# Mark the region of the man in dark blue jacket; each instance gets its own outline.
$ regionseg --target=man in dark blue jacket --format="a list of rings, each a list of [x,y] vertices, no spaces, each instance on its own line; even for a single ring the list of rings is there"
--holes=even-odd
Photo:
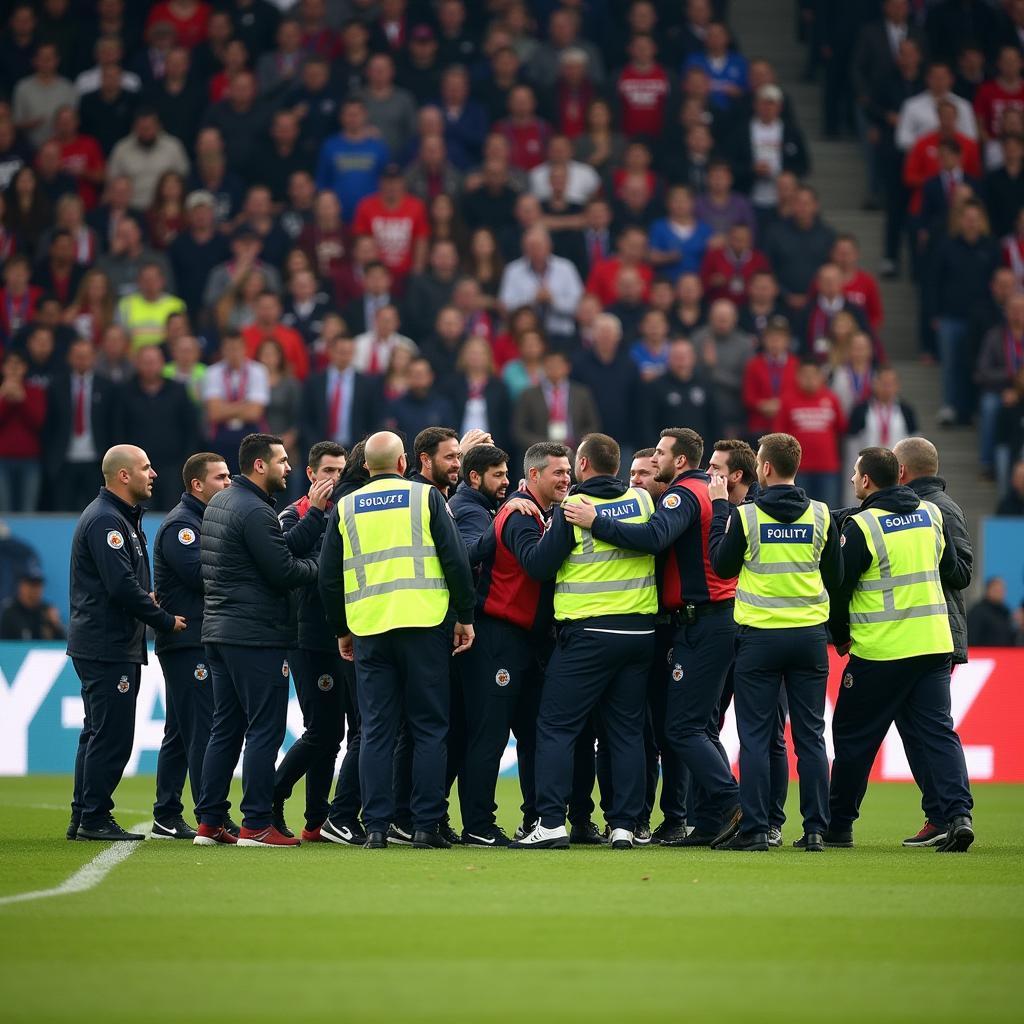
[[[190,456],[181,471],[185,490],[178,505],[165,517],[156,534],[154,549],[154,587],[159,600],[183,613],[188,624],[184,632],[159,634],[154,645],[165,682],[165,729],[157,761],[154,821],[151,834],[154,839],[193,839],[196,831],[184,821],[181,797],[187,772],[194,803],[199,803],[202,762],[209,739],[213,712],[212,686],[201,640],[203,609],[203,588],[200,553],[201,526],[206,505],[213,495],[230,485],[230,471],[221,454],[203,452]],[[229,829],[237,835],[237,827],[232,824]]]
[[[463,453],[462,468],[463,478],[450,501],[450,507],[461,536],[466,544],[471,566],[475,568],[494,551],[494,533],[490,528],[507,491],[509,481],[508,468],[509,455],[492,444],[480,444]]]
[[[79,518],[72,542],[70,574],[70,617],[67,652],[81,681],[85,717],[76,759],[71,819],[67,839],[114,841],[143,839],[143,834],[126,832],[112,817],[113,796],[131,753],[134,737],[135,710],[143,664],[147,663],[145,629],[148,624],[158,631],[184,631],[187,620],[162,609],[152,597],[150,564],[142,524],[141,502],[150,497],[156,475],[144,450],[130,445],[118,445],[106,451],[101,466],[105,485]]]
[[[273,827],[272,813],[275,761],[286,731],[289,671],[286,652],[295,640],[289,609],[289,591],[317,581],[316,559],[296,559],[290,551],[274,509],[274,494],[285,490],[290,466],[282,438],[267,434],[249,434],[239,447],[240,474],[233,478],[231,486],[212,498],[204,515],[201,539],[202,572],[205,591],[202,636],[214,689],[214,722],[202,769],[202,793],[196,811],[199,822],[195,845],[231,844],[237,840],[223,828],[232,775],[244,742],[242,824],[237,843],[254,846],[298,846],[299,840],[285,836]]]

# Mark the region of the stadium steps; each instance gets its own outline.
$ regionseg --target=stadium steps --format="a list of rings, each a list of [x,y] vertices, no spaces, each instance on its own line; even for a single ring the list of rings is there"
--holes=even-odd
[[[866,192],[864,160],[859,143],[851,140],[833,141],[823,139],[821,124],[821,94],[819,84],[800,81],[805,61],[804,50],[795,38],[794,5],[790,0],[732,0],[731,19],[748,55],[767,57],[776,68],[779,81],[792,102],[811,149],[813,172],[810,179],[820,196],[825,218],[838,230],[854,234],[859,239],[865,268],[876,270],[882,254],[884,214],[860,209]],[[981,520],[996,507],[996,491],[992,483],[979,478],[976,433],[972,430],[936,428],[933,415],[941,400],[938,368],[921,364],[917,357],[917,292],[908,279],[881,282],[885,310],[884,341],[892,361],[902,376],[904,398],[917,410],[921,432],[935,441],[940,451],[941,472],[948,479],[950,492],[964,506],[978,553],[981,542]],[[976,589],[980,583],[980,571],[975,578]]]

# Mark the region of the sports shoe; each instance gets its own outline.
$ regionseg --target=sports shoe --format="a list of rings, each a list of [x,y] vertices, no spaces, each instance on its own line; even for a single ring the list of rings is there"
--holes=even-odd
[[[610,844],[612,849],[621,850],[632,849],[634,845],[634,833],[625,828],[613,828],[610,834]]]
[[[633,844],[636,846],[643,846],[650,845],[652,841],[652,833],[648,822],[638,822],[634,828],[633,837]]]
[[[234,822],[230,815],[225,815],[223,822],[223,828],[230,834],[237,839],[240,833],[240,826]]]
[[[309,842],[313,843],[325,842],[329,841],[322,837],[322,825],[312,828],[304,827],[301,832],[300,837],[301,843]]]
[[[777,826],[770,826],[768,833],[768,842],[770,847],[777,848],[781,847],[783,844],[783,840],[781,827]]]
[[[959,815],[953,817],[949,823],[946,839],[936,847],[936,852],[943,853],[965,853],[973,843],[975,839],[972,820],[969,815]]]
[[[539,818],[532,821],[524,820],[516,829],[512,838],[514,842],[522,839],[534,830],[539,823]]]
[[[272,808],[272,825],[279,833],[287,838],[294,838],[294,834],[288,827],[284,815],[284,801],[274,801]]]
[[[328,817],[319,830],[321,841],[326,841],[342,845],[361,846],[365,845],[367,841],[367,835],[358,822],[335,823]]]
[[[300,841],[292,835],[287,836],[280,832],[274,825],[258,829],[252,829],[242,826],[237,842],[238,846],[275,848],[284,847],[296,847],[300,846]]]
[[[197,834],[195,830],[185,822],[179,814],[176,818],[162,821],[154,820],[150,835],[150,839],[167,840],[193,840]]]
[[[507,847],[511,841],[500,827],[495,824],[479,833],[475,833],[463,830],[461,837],[461,845],[478,848],[500,848]]]
[[[437,830],[439,834],[443,838],[451,845],[458,845],[462,843],[459,834],[453,829],[449,815],[445,816],[438,825]]]
[[[533,830],[521,839],[509,844],[508,849],[568,849],[570,845],[570,837],[567,833],[564,825],[551,828],[546,828],[538,821]]]
[[[720,830],[710,844],[714,848],[726,843],[735,837],[739,832],[742,819],[741,805],[737,804],[728,811],[723,820],[724,822]]]
[[[83,823],[79,825],[76,838],[81,841],[138,841],[146,839],[143,834],[128,832],[119,825],[111,815],[106,821],[96,826],[89,826]]]
[[[73,841],[77,839],[77,834],[80,824],[80,819],[77,815],[72,815],[66,833],[66,840]]]
[[[608,841],[591,819],[584,822],[573,823],[569,835],[570,842],[574,845],[603,845]]]
[[[450,849],[452,844],[441,834],[440,827],[436,827],[430,830],[418,829],[414,831],[412,846],[417,849]]]
[[[667,818],[652,832],[651,841],[656,844],[677,843],[686,838],[688,832],[685,820]]]
[[[709,847],[714,845],[716,837],[714,833],[703,831],[695,828],[691,829],[685,827],[680,829],[679,838],[663,839],[661,845],[674,848]]]
[[[192,841],[194,845],[201,846],[232,845],[237,844],[237,837],[232,834],[225,825],[213,826],[200,824]]]
[[[746,833],[738,832],[726,841],[713,844],[713,848],[717,851],[742,852],[767,852],[769,849],[767,833]]]
[[[389,843],[402,846],[411,846],[413,843],[413,831],[410,827],[400,826],[396,824],[391,824],[387,832],[387,839]]]
[[[915,835],[902,840],[902,846],[910,848],[920,848],[936,846],[947,838],[947,828],[936,825],[927,819],[920,831]]]

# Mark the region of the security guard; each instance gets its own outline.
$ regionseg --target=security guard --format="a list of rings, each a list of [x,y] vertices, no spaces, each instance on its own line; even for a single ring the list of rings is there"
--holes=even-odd
[[[513,849],[561,849],[570,846],[565,824],[567,801],[572,783],[573,748],[595,707],[603,721],[602,739],[607,739],[612,779],[612,802],[607,814],[612,848],[633,848],[636,825],[644,813],[644,734],[648,673],[654,650],[654,622],[658,604],[654,557],[619,548],[569,523],[564,513],[587,497],[598,516],[645,524],[654,512],[654,502],[646,491],[626,486],[618,477],[620,453],[618,444],[609,436],[595,433],[583,437],[576,454],[577,488],[553,514],[551,527],[538,546],[533,566],[526,570],[539,579],[555,578],[554,614],[561,627],[555,652],[548,664],[538,717],[536,767],[537,807],[541,821],[529,834],[509,845]]]
[[[371,479],[365,486],[347,495],[332,512],[321,555],[320,590],[328,620],[338,636],[341,656],[354,661],[362,726],[360,773],[368,849],[386,848],[388,828],[394,817],[393,754],[403,706],[413,747],[411,806],[414,847],[447,848],[451,845],[437,830],[444,813],[446,745],[450,705],[449,634],[443,627],[451,603],[455,612],[454,653],[460,653],[472,646],[474,591],[468,557],[447,505],[437,489],[404,478],[406,458],[400,436],[381,431],[366,440],[365,460]]]
[[[289,671],[286,652],[294,644],[294,627],[289,617],[288,591],[315,581],[318,567],[314,559],[296,559],[289,550],[276,515],[273,495],[286,489],[290,466],[282,438],[268,434],[251,434],[242,439],[238,454],[240,471],[229,487],[211,498],[204,515],[201,538],[204,609],[202,634],[214,690],[214,720],[203,764],[196,845],[238,844],[242,846],[295,847],[300,840],[282,834],[273,824],[272,808],[276,759],[286,732]],[[224,829],[232,777],[244,740],[242,826],[237,840]]]
[[[789,434],[777,433],[761,437],[757,454],[758,497],[751,503],[734,507],[729,501],[727,479],[714,471],[709,492],[714,508],[708,555],[717,574],[726,577],[738,574],[734,616],[738,626],[735,683],[736,716],[740,740],[740,789],[743,817],[714,844],[716,848],[741,851],[768,851],[771,783],[770,749],[777,730],[779,692],[785,685],[798,761],[804,834],[796,845],[808,852],[822,852],[828,823],[828,763],[824,737],[824,708],[829,666],[826,627],[830,592],[843,582],[839,535],[826,504],[809,499],[794,483],[802,454],[799,442]]]
[[[284,817],[284,804],[303,775],[306,780],[305,824],[300,837],[303,842],[322,841],[321,829],[327,818],[331,783],[344,729],[347,675],[353,668],[340,658],[334,633],[328,629],[316,580],[292,593],[297,623],[297,643],[288,653],[289,669],[303,716],[304,731],[283,757],[275,775],[273,812],[275,827],[285,835],[292,835]],[[346,465],[346,450],[334,441],[315,442],[308,454],[306,474],[311,484],[309,493],[285,508],[278,518],[292,554],[318,559],[326,526],[330,498]]]
[[[106,452],[101,463],[104,485],[79,519],[73,536],[70,572],[70,615],[67,652],[79,677],[85,714],[77,752],[68,839],[115,841],[144,839],[143,834],[126,832],[112,817],[114,793],[130,756],[134,739],[135,712],[142,666],[147,663],[145,626],[164,632],[186,630],[186,619],[160,608],[151,594],[151,575],[140,504],[150,496],[156,475],[144,450],[130,445],[117,445]]]
[[[158,634],[155,645],[165,684],[165,729],[157,760],[154,818],[151,834],[152,839],[195,839],[195,830],[184,821],[181,797],[187,772],[194,804],[199,804],[202,763],[210,734],[213,711],[212,683],[201,639],[203,612],[203,588],[200,553],[201,526],[206,505],[214,494],[230,485],[230,471],[221,454],[202,452],[191,456],[184,464],[182,474],[185,490],[179,503],[166,515],[157,532],[154,544],[154,580],[159,601],[184,613],[189,627],[184,632]],[[224,825],[237,835],[237,826],[227,818]]]
[[[872,447],[861,450],[851,480],[861,509],[847,520],[843,530],[844,581],[832,604],[830,627],[838,651],[851,654],[839,692],[832,725],[835,752],[830,793],[831,822],[825,845],[852,847],[854,826],[867,785],[871,766],[890,726],[898,717],[919,739],[924,771],[940,805],[940,815],[947,828],[946,838],[935,847],[939,852],[965,852],[973,842],[972,799],[963,750],[950,715],[951,656],[954,649],[943,585],[962,589],[966,578],[938,506],[899,484],[899,463],[894,453],[884,448]]]
[[[672,757],[677,779],[688,768],[694,785],[701,787],[707,798],[698,803],[694,831],[661,841],[664,846],[708,846],[724,830],[734,825],[740,813],[739,791],[723,749],[709,735],[708,725],[717,711],[734,648],[735,626],[733,614],[735,579],[722,579],[708,562],[707,549],[712,512],[707,490],[709,477],[698,469],[703,453],[703,439],[690,428],[668,428],[662,431],[654,456],[658,468],[657,479],[668,484],[655,513],[645,522],[599,517],[591,504],[572,505],[564,511],[567,521],[593,532],[594,538],[635,552],[665,553],[659,564],[660,605],[674,617],[673,661],[664,669],[670,676],[666,698],[663,761]]]

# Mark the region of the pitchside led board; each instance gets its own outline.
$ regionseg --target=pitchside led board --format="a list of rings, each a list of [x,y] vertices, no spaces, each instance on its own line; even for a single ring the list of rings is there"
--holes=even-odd
[[[83,711],[77,678],[61,644],[0,643],[0,775],[72,772]],[[1024,649],[978,649],[972,652],[970,664],[956,668],[952,689],[953,718],[963,740],[970,776],[975,781],[1024,782],[1024,684]],[[158,660],[153,655],[144,670],[138,703],[135,744],[126,774],[153,773],[164,725],[163,681]],[[894,781],[910,780],[911,776],[900,738],[892,729],[874,766],[873,778]],[[826,718],[830,723],[835,700],[843,679],[844,660],[833,655]],[[721,737],[736,767],[739,745],[731,707]],[[287,747],[302,731],[301,713],[294,695],[289,705]],[[506,750],[501,766],[505,773],[514,773],[516,762],[514,740]],[[795,772],[791,743],[791,773]],[[208,677],[197,685],[210,685]]]

